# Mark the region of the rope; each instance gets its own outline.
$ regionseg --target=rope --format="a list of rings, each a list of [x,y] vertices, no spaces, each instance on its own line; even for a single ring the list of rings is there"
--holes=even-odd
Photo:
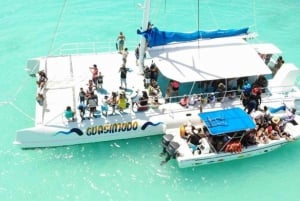
[[[33,121],[35,121],[33,117],[32,117],[21,109],[21,108],[15,105],[14,102],[16,99],[16,98],[18,95],[23,89],[27,84],[29,80],[33,79],[32,78],[28,76],[22,83],[16,91],[15,93],[10,100],[4,100],[0,102],[0,107],[5,105],[8,104],[10,105],[18,111],[28,118]]]
[[[215,15],[214,15],[212,10],[211,7],[211,5],[210,7],[208,3],[208,8],[211,18],[213,21],[216,27],[220,27],[220,26],[217,20],[216,19]]]
[[[60,23],[62,19],[63,14],[66,6],[67,0],[64,0],[64,3],[60,13],[59,18],[57,22],[55,30],[53,34],[52,41],[51,39],[50,47],[48,52],[48,56],[49,56],[56,38],[58,29],[59,29]]]
[[[198,0],[197,11],[197,26],[198,34],[198,38],[200,38],[200,4],[199,0]],[[200,40],[198,40],[198,50],[200,47]]]
[[[35,120],[35,119],[22,110],[20,107],[17,106],[12,102],[7,103],[9,104],[18,111],[25,116],[34,122]]]
[[[259,32],[257,30],[257,19],[256,15],[257,17],[256,12],[256,2],[257,1],[253,0],[252,6],[253,12],[252,11],[253,15],[254,25],[250,25],[250,27],[255,26],[255,32]]]
[[[12,99],[14,100],[17,96],[23,89],[32,78],[32,77],[29,76],[25,79],[24,79],[22,83],[16,91]]]

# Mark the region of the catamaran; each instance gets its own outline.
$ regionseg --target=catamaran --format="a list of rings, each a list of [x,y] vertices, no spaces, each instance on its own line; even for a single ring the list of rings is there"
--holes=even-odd
[[[184,33],[160,31],[149,22],[149,16],[150,0],[145,1],[144,23],[141,30],[136,31],[141,37],[139,49],[139,58],[138,67],[134,51],[129,53],[125,63],[121,54],[114,50],[99,52],[68,54],[64,53],[70,49],[61,47],[61,54],[53,56],[45,56],[29,59],[27,65],[28,75],[35,75],[42,71],[46,76],[45,82],[37,88],[38,99],[36,103],[35,124],[31,127],[17,130],[14,144],[22,148],[50,147],[71,145],[158,135],[168,133],[173,129],[177,129],[188,120],[192,122],[199,122],[199,113],[232,108],[244,108],[241,99],[243,84],[254,84],[259,78],[263,77],[265,82],[259,87],[261,91],[261,105],[266,104],[272,107],[278,107],[284,103],[298,112],[300,96],[299,90],[295,83],[298,72],[298,68],[294,64],[284,63],[273,73],[280,50],[274,44],[253,44],[249,41],[256,36],[248,28],[208,31],[197,31],[193,33]],[[79,96],[82,87],[87,94],[88,82],[93,79],[91,69],[95,64],[101,73],[103,83],[99,86],[92,83],[94,102],[87,97],[81,102]],[[127,70],[126,87],[120,87],[120,66],[125,66]],[[120,99],[120,95],[125,96],[126,107],[122,106]],[[222,82],[225,87],[222,92],[217,90],[217,86]],[[188,97],[188,104],[180,104],[183,97]],[[71,111],[71,117],[65,114],[67,106]],[[213,94],[217,100],[213,102],[208,101]],[[297,136],[296,128],[292,130],[291,135]],[[140,98],[146,93],[146,99],[142,102]],[[298,121],[297,112],[295,120]],[[154,87],[156,92],[151,91]]]

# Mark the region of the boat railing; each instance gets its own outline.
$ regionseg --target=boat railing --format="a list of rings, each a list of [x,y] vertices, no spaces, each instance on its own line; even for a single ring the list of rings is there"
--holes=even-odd
[[[117,51],[116,46],[116,42],[110,41],[106,41],[108,42],[87,42],[67,43],[62,45],[58,48],[52,51],[49,55],[50,56],[74,55],[83,54],[87,54],[96,53],[94,54],[105,52],[112,52]],[[125,46],[126,47],[127,47],[129,51],[135,50],[136,46],[137,46],[138,42],[134,41],[126,41]]]
[[[197,108],[201,110],[207,108],[222,108],[226,105],[231,106],[242,105],[243,94],[242,90],[229,90],[222,92],[216,92],[202,93],[177,96],[172,96],[165,99],[169,103],[170,107],[165,108],[173,112],[174,113],[178,111],[183,109],[188,110],[193,110]],[[300,95],[300,91],[299,91],[293,86],[277,86],[275,87],[271,87],[261,88],[262,94],[261,92],[262,103],[268,103],[281,102],[299,99]],[[195,103],[193,104],[187,103],[187,105],[180,105],[180,100],[186,97],[185,96],[189,98],[193,97]],[[172,103],[182,107],[171,107]],[[214,95],[214,99],[210,98]]]
[[[200,112],[204,111],[207,109],[216,109],[239,106],[237,107],[243,107],[243,101],[242,103],[243,94],[242,90],[227,90],[229,91],[219,92],[202,93],[179,96],[172,96],[167,98],[161,97],[161,104],[165,104],[161,107],[154,105],[152,108],[150,103],[149,107],[154,109],[155,112],[146,114],[149,116],[156,115],[160,115],[161,112],[165,113],[169,113],[171,115],[177,112],[187,111],[192,111],[196,109]],[[282,103],[285,101],[293,101],[299,98],[299,92],[297,96],[293,87],[294,86],[279,86],[281,87],[264,88],[260,89],[262,90],[261,98],[262,96],[262,103],[267,104],[278,103]],[[187,105],[180,105],[180,100],[186,96],[189,98],[193,97],[195,101],[193,105],[189,103],[189,101]],[[44,126],[49,124],[58,117],[62,116],[62,113],[59,114],[46,122],[43,121]],[[211,101],[209,99],[211,95],[215,96],[215,100]],[[157,113],[156,109],[160,109],[161,111]]]

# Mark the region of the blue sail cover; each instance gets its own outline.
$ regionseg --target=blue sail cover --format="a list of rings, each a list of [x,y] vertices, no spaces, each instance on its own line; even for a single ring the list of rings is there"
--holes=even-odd
[[[227,109],[215,111],[200,113],[199,112],[199,116],[204,122],[208,129],[211,135],[220,135],[232,132],[241,131],[249,129],[254,129],[256,126],[252,118],[245,111],[240,108],[230,108],[232,109]]]
[[[221,29],[213,31],[197,31],[190,33],[173,32],[161,31],[157,29],[159,28],[154,27],[152,28],[151,28],[146,31],[142,32],[139,30],[137,30],[137,34],[142,35],[147,41],[149,45],[149,47],[152,47],[161,45],[165,45],[172,42],[185,42],[200,39],[209,39],[234,36],[243,35],[247,34],[249,28],[235,29],[231,29],[221,30]]]

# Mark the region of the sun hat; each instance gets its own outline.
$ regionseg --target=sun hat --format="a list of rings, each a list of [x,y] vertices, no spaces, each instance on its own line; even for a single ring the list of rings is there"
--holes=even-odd
[[[272,119],[272,121],[274,124],[278,124],[280,122],[280,118],[278,116],[274,116]]]

